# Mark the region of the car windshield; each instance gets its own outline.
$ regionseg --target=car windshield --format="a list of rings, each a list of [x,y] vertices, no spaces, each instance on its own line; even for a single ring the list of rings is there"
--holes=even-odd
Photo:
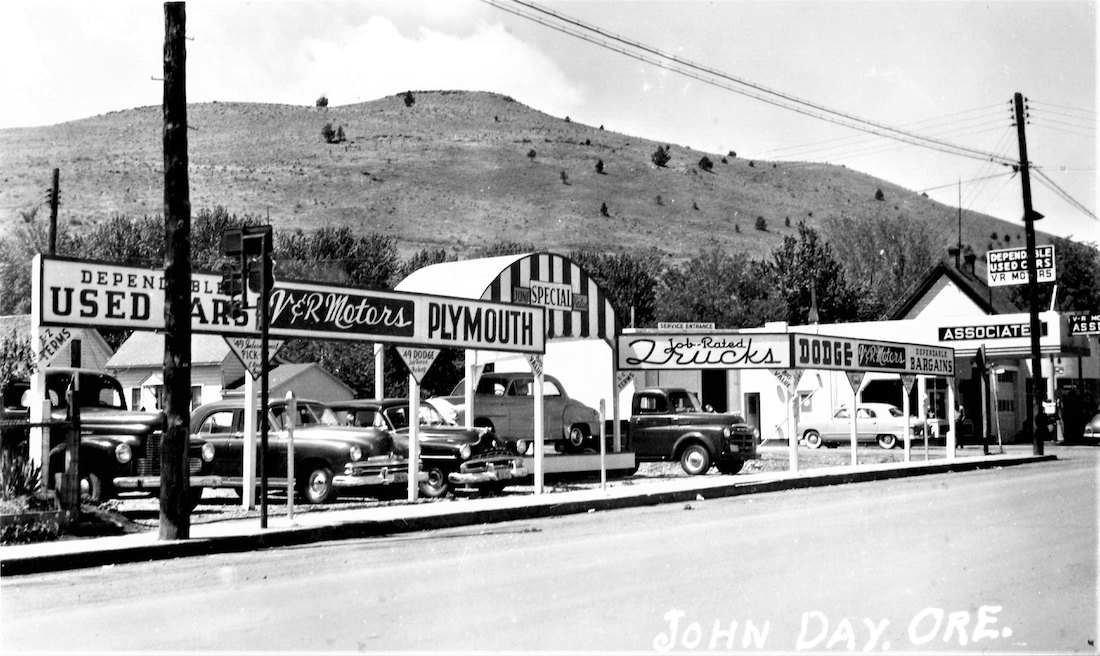
[[[700,405],[694,396],[684,391],[674,391],[669,393],[669,400],[672,413],[683,413],[700,412]]]
[[[419,410],[419,426],[439,426],[447,424],[443,418],[434,407],[427,405],[420,405]],[[385,411],[385,415],[392,425],[398,430],[408,428],[409,424],[408,419],[408,408],[403,406],[394,406],[389,408]]]
[[[322,425],[327,426],[339,426],[340,423],[335,413],[329,407],[310,404],[301,403],[297,405],[297,416],[295,422],[295,427],[314,426]],[[270,426],[278,431],[286,428],[285,417],[286,405],[271,407],[269,414]]]

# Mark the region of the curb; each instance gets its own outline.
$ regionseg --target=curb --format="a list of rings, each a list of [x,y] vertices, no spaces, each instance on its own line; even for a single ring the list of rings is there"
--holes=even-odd
[[[978,470],[1058,460],[1054,455],[1037,456],[997,456],[996,460],[961,459],[914,464],[900,467],[793,476],[768,481],[736,482],[712,486],[693,486],[678,490],[632,494],[620,497],[539,502],[517,507],[481,509],[444,513],[421,517],[346,521],[318,526],[270,528],[260,533],[198,538],[124,546],[114,549],[91,549],[79,552],[22,556],[0,560],[0,577],[12,576],[222,553],[233,553],[330,541],[367,538],[456,527],[587,513],[593,511],[623,509],[695,501],[700,495],[711,499],[798,489],[912,477],[933,474]]]

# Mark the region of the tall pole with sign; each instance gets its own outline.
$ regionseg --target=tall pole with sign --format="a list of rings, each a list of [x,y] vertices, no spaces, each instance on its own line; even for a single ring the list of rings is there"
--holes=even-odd
[[[1014,97],[1015,117],[1019,143],[1020,166],[1023,200],[1028,269],[1029,278],[1027,283],[1029,304],[1032,383],[1033,401],[1026,408],[1026,420],[1033,437],[1033,455],[1042,455],[1044,448],[1040,431],[1035,423],[1035,410],[1045,399],[1045,387],[1042,377],[1040,350],[1040,325],[1038,315],[1038,296],[1034,221],[1043,217],[1033,210],[1032,202],[1025,132],[1025,116],[1022,93],[1016,93]]]

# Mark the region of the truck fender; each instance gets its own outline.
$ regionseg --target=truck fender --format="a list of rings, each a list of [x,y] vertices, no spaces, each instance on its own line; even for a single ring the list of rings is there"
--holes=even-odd
[[[717,458],[719,451],[715,447],[712,439],[702,432],[696,430],[684,433],[675,440],[672,451],[669,455],[673,459],[677,458],[685,446],[691,443],[697,443],[701,444],[710,452],[712,459]]]

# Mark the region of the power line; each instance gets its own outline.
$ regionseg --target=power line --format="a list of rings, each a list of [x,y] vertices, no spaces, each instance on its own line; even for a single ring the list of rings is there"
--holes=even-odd
[[[502,4],[502,0],[480,0],[485,4],[641,61],[694,78],[702,82],[805,115],[860,131],[951,154],[983,160],[996,160],[994,154],[912,133],[833,109],[663,52],[653,47],[607,32],[600,28],[525,0],[511,0],[512,3],[551,18],[551,20]],[[1012,161],[1001,161],[1006,165],[1011,165]]]

